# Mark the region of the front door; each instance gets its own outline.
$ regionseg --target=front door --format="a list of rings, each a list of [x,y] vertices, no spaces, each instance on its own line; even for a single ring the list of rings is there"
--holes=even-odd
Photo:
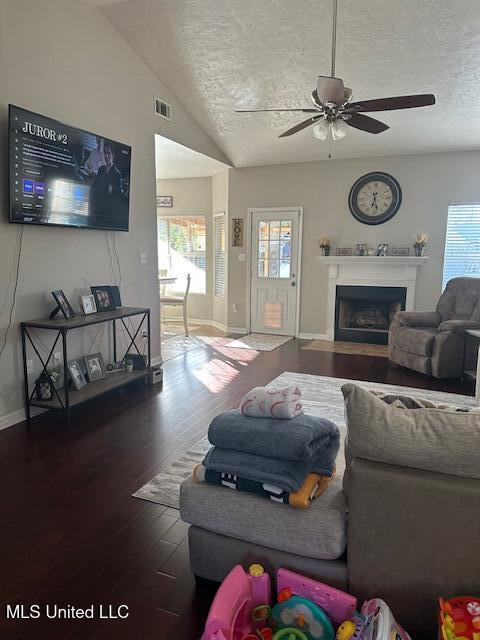
[[[297,282],[300,262],[299,255],[300,211],[296,209],[277,210],[253,210],[252,215],[251,280],[251,331],[263,333],[294,336],[296,332],[298,296]]]

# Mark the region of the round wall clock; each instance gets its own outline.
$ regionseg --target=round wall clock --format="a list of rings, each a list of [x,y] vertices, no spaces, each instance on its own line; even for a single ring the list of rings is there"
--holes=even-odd
[[[394,177],[386,173],[380,172],[372,172],[359,178],[351,188],[349,196],[349,207],[352,214],[358,221],[365,224],[374,225],[381,224],[391,219],[397,212],[400,206],[402,198],[402,193],[400,185]]]

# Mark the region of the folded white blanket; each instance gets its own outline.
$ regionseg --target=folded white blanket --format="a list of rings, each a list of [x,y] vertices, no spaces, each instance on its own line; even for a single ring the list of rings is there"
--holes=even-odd
[[[291,419],[303,413],[302,393],[299,387],[294,385],[289,386],[281,389],[275,389],[263,387],[256,387],[250,391],[242,398],[239,409],[244,416],[255,417],[285,419]]]

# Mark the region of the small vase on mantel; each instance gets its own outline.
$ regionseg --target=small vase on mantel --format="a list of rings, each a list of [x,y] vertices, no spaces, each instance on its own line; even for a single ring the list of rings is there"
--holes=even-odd
[[[425,245],[414,245],[415,255],[418,257],[422,257],[424,253]]]
[[[329,256],[330,254],[330,246],[326,246],[322,248],[323,250],[323,255],[325,256]]]

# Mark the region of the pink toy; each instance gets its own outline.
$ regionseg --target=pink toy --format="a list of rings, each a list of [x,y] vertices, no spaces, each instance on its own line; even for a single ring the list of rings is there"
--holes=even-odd
[[[224,580],[213,601],[201,640],[241,640],[250,634],[254,634],[257,629],[266,625],[266,620],[270,613],[270,606],[271,595],[270,578],[260,565],[251,565],[248,575],[240,565],[236,565]]]
[[[293,572],[282,568],[277,571],[277,591],[278,593],[287,588],[292,594],[307,598],[322,608],[334,623],[340,624],[345,620],[350,618],[354,615],[357,605],[357,599],[350,595],[344,592]]]

